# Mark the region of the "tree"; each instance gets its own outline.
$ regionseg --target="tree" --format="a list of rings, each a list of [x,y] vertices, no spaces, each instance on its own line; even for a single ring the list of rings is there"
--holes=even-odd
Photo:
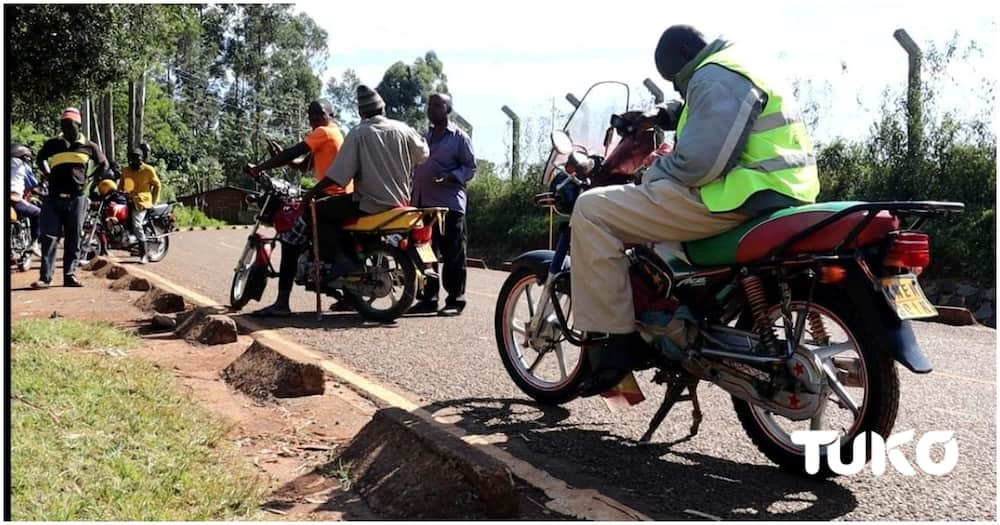
[[[120,80],[128,78],[161,58],[175,37],[178,26],[176,22],[177,14],[191,7],[183,5],[140,4],[130,5],[101,4],[24,4],[5,6],[5,15],[9,21],[8,47],[13,114],[19,119],[40,123],[51,121],[65,105],[78,104],[87,95],[104,91]]]
[[[351,68],[344,70],[341,80],[338,81],[336,77],[331,77],[328,81],[326,88],[326,96],[333,106],[335,113],[334,117],[340,125],[348,129],[355,126],[360,120],[357,109],[356,94],[357,88],[361,82],[356,72]]]
[[[426,104],[430,94],[437,92],[447,93],[447,78],[443,71],[444,66],[433,51],[428,51],[424,57],[417,58],[412,65],[407,65],[400,61],[389,67],[385,73],[382,80],[376,88],[386,103],[386,113],[388,117],[406,122],[416,130],[427,130]]]

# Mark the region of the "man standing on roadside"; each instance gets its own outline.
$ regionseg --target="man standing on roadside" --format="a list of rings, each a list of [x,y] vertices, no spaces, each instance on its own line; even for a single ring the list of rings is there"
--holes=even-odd
[[[433,243],[441,251],[443,262],[443,285],[447,293],[444,308],[439,311],[439,315],[453,316],[461,313],[467,303],[464,296],[467,275],[466,266],[466,251],[467,247],[465,214],[467,209],[466,185],[476,174],[476,164],[470,137],[449,120],[453,107],[451,96],[441,93],[434,93],[428,99],[427,114],[432,128],[424,135],[430,149],[430,157],[414,169],[412,205],[419,207],[448,207],[443,234],[435,227]],[[437,312],[439,283],[431,280],[422,300],[411,310],[417,312]]]
[[[82,229],[89,202],[84,193],[89,167],[93,163],[93,173],[103,173],[109,169],[108,161],[98,145],[87,140],[81,133],[82,120],[79,110],[71,107],[64,111],[60,119],[61,134],[47,141],[40,150],[37,159],[43,177],[48,180],[49,192],[43,202],[41,216],[41,239],[43,258],[41,264],[40,279],[31,285],[34,289],[46,288],[50,286],[55,267],[55,258],[59,236],[64,238],[63,284],[70,287],[82,287],[76,275]]]

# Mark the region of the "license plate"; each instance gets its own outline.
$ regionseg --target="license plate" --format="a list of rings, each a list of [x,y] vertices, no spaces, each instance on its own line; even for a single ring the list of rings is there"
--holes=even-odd
[[[422,263],[433,263],[438,261],[435,255],[431,244],[427,244],[423,244],[417,245],[417,252],[420,258]]]
[[[883,293],[901,320],[935,317],[939,314],[924,294],[915,276],[911,274],[883,278],[881,282]]]

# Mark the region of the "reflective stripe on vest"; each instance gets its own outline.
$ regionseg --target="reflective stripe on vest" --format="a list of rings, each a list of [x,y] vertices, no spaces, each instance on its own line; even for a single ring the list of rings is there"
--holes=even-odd
[[[770,190],[803,202],[813,203],[819,192],[819,184],[812,144],[807,131],[794,104],[784,104],[784,97],[759,78],[753,76],[742,67],[729,47],[711,55],[696,67],[695,71],[709,64],[716,64],[745,77],[767,96],[767,102],[751,128],[744,151],[740,153],[738,164],[732,170],[701,188],[702,201],[710,211],[719,213],[737,210],[750,196],[759,191]],[[688,110],[686,105],[678,122],[677,134],[678,140],[687,122]]]

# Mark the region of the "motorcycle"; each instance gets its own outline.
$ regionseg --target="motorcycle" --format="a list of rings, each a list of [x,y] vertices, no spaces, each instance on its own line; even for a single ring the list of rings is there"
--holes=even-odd
[[[828,202],[785,209],[754,218],[721,235],[682,244],[683,258],[671,243],[625,247],[640,341],[641,369],[653,369],[652,382],[667,385],[665,397],[640,442],[647,442],[678,400],[693,402],[691,436],[697,434],[702,415],[696,388],[704,380],[729,392],[739,422],[756,447],[781,468],[805,474],[805,449],[791,438],[797,430],[836,430],[841,461],[852,462],[854,437],[870,432],[889,437],[896,418],[900,394],[896,362],[918,375],[933,370],[917,343],[910,321],[937,315],[915,277],[930,264],[930,238],[918,229],[929,217],[965,209],[960,202]],[[563,404],[577,398],[579,385],[592,371],[582,346],[584,334],[572,326],[570,227],[562,224],[554,250],[532,250],[514,259],[495,306],[495,334],[501,360],[512,379],[524,393],[542,403]],[[629,106],[629,86],[616,82],[600,82],[591,87],[563,129],[552,133],[553,149],[544,175],[550,190],[535,196],[535,202],[568,218],[578,195],[596,185],[628,183],[642,174],[644,167],[670,147],[656,144],[654,131]],[[641,391],[632,373],[606,395],[617,394],[630,403],[641,401]],[[825,447],[818,476],[832,476]],[[870,440],[864,458],[870,460]]]
[[[125,250],[134,256],[141,256],[141,248],[131,229],[131,211],[128,193],[118,190],[113,181],[106,181],[112,183],[104,194],[96,193],[92,196],[91,205],[84,223],[81,247],[81,263],[85,263],[97,255],[107,255],[110,249]],[[180,203],[172,202],[157,205],[147,210],[142,227],[146,236],[146,252],[149,262],[160,262],[165,256],[169,248],[169,234],[175,230],[175,221],[173,210]]]
[[[10,262],[16,266],[19,271],[23,272],[29,270],[35,256],[34,248],[31,236],[31,228],[28,216],[20,216],[11,204],[10,209],[10,224],[9,228],[10,240]],[[41,203],[38,197],[29,190],[25,194],[23,198],[35,205],[40,207]]]
[[[341,226],[341,233],[354,249],[346,255],[356,264],[356,270],[341,276],[332,276],[333,264],[328,261],[320,261],[319,280],[320,292],[351,305],[364,319],[380,322],[392,322],[408,310],[427,280],[435,278],[426,267],[438,260],[431,244],[433,227],[442,224],[447,208],[422,208],[402,207],[348,221]],[[240,310],[252,300],[261,300],[269,278],[278,276],[271,262],[271,256],[279,235],[291,230],[299,216],[305,211],[299,187],[279,178],[262,175],[256,179],[263,191],[247,196],[248,204],[257,204],[260,210],[235,269],[230,292],[230,304],[233,310]],[[298,259],[295,282],[315,293],[317,285],[311,238]],[[263,236],[258,230],[262,226],[274,226],[274,236]]]

